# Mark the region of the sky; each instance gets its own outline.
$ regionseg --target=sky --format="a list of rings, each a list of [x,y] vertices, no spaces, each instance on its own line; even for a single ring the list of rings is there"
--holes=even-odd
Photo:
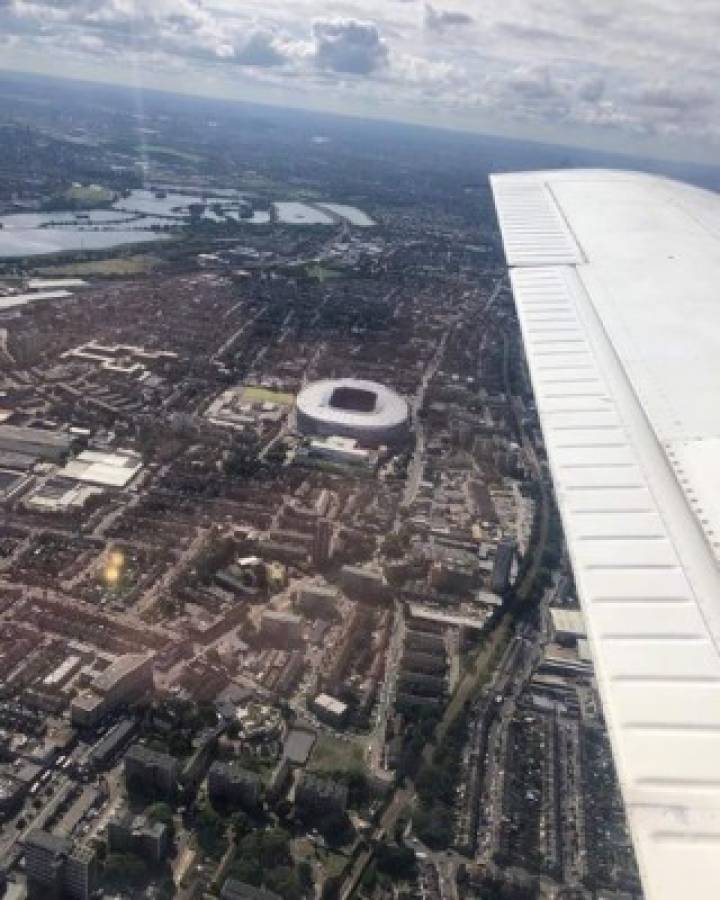
[[[141,85],[148,87],[415,122],[474,131],[712,162],[720,159],[720,0],[433,0],[338,0],[0,0],[0,68]]]

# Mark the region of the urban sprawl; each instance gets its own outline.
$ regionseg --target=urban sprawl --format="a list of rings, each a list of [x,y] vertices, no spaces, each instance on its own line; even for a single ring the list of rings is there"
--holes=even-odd
[[[640,888],[593,674],[592,662],[556,511],[485,173],[452,146],[443,161],[399,144],[383,157],[373,136],[353,150],[340,125],[294,117],[280,129],[269,112],[228,115],[194,102],[147,101],[141,130],[135,107],[118,96],[93,105],[81,91],[59,106],[37,104],[32,82],[3,106],[0,175],[0,881],[9,898],[220,897],[226,900],[417,898],[424,900],[640,897]]]

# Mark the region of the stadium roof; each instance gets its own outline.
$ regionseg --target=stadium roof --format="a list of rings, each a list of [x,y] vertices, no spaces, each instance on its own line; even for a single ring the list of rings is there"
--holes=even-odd
[[[720,196],[661,178],[625,172],[569,170],[492,176],[492,183],[518,312],[557,495],[646,896],[653,900],[691,895],[696,900],[717,897],[720,874],[720,401]]]
[[[407,422],[409,414],[407,402],[391,388],[376,382],[351,378],[321,380],[307,385],[297,396],[297,407],[300,414],[309,420],[323,424],[327,433],[337,427],[337,434],[347,434],[352,432],[352,436],[362,437],[366,433],[391,431],[403,426]]]

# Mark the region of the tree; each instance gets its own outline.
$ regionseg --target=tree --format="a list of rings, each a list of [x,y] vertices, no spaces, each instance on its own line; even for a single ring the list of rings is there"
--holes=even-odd
[[[222,820],[206,800],[199,807],[196,822],[196,833],[200,847],[206,854],[214,858],[221,856],[225,849],[225,826]]]
[[[377,863],[378,870],[394,879],[412,878],[415,873],[415,854],[413,850],[407,847],[381,843],[376,848],[375,856]]]
[[[166,825],[170,832],[171,836],[174,835],[174,818],[172,808],[166,802],[158,802],[149,806],[145,811],[146,816],[153,822],[159,822]]]
[[[419,838],[433,850],[438,850],[446,848],[452,840],[453,826],[452,814],[449,808],[441,803],[430,805],[421,802],[413,817],[413,827]]]

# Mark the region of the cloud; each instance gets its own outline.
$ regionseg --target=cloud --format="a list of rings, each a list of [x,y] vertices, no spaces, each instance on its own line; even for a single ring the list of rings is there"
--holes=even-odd
[[[438,10],[429,3],[426,3],[424,9],[424,25],[426,29],[436,32],[442,32],[450,28],[462,27],[472,24],[474,20],[470,14],[461,11],[453,10]]]
[[[703,109],[715,102],[713,96],[705,89],[693,89],[662,82],[657,82],[642,86],[631,95],[634,102],[645,106],[671,110],[688,111],[698,109]]]
[[[317,20],[313,26],[315,49],[314,57],[317,65],[322,69],[340,73],[360,75],[369,75],[387,66],[389,59],[389,50],[387,44],[381,37],[376,24],[349,19],[345,20]]]
[[[559,89],[548,68],[544,66],[523,66],[516,69],[512,74],[508,82],[511,89],[518,94],[526,98],[541,100],[559,95]]]
[[[703,152],[711,159],[720,143],[720,62],[715,39],[720,23],[718,0],[691,0],[692,15],[676,0],[648,0],[632,5],[623,0],[559,0],[539,5],[532,0],[479,4],[463,0],[223,0],[0,0],[0,38],[4,67],[47,69],[38,59],[55,59],[58,74],[97,73],[99,59],[106,63],[109,78],[129,78],[128,59],[147,85],[166,84],[169,71],[178,90],[195,90],[202,82],[223,95],[262,99],[272,94],[273,101],[404,116],[415,120],[502,131],[509,122],[512,131],[571,143],[576,136],[587,142],[593,128],[602,142],[604,129],[619,146],[623,136],[655,135],[661,153],[663,135],[683,135],[680,151],[703,144]],[[682,72],[682,79],[672,81],[671,72]]]
[[[590,103],[594,103],[600,100],[605,91],[606,84],[604,79],[600,76],[591,76],[581,81],[577,87],[577,96],[582,100]]]
[[[273,35],[263,31],[257,31],[250,35],[244,45],[236,50],[234,58],[240,65],[263,67],[279,66],[286,62],[287,58],[278,45]]]
[[[530,43],[566,43],[568,39],[558,31],[542,27],[519,22],[500,22],[497,29],[502,33],[511,37]]]

